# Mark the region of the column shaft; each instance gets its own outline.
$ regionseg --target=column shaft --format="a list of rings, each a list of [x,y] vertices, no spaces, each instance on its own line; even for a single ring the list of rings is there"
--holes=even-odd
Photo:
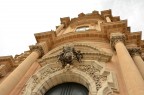
[[[41,54],[37,51],[33,51],[19,66],[3,81],[0,85],[0,95],[8,95],[12,90],[18,83],[25,74],[27,71],[40,55]]]
[[[125,46],[122,41],[118,41],[115,45],[115,47],[119,61],[120,67],[122,71],[123,77],[128,91],[129,95],[144,95],[144,82],[141,75],[140,74],[136,66],[135,65],[135,64],[128,52]]]
[[[141,74],[144,80],[144,62],[141,57],[140,55],[133,55],[133,59]]]

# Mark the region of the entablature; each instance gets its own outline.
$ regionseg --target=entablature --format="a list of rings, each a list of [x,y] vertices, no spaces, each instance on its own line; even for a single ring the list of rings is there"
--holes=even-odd
[[[101,23],[101,32],[106,33],[108,38],[110,37],[110,33],[118,32],[125,33],[127,32],[127,20],[123,20],[114,22]]]
[[[68,17],[61,18],[61,27],[59,27],[59,31],[60,35],[57,35],[56,31],[51,31],[40,33],[35,34],[35,37],[38,43],[42,42],[46,42],[48,47],[48,50],[50,50],[56,47],[57,46],[70,42],[79,41],[92,41],[105,42],[110,43],[110,34],[119,32],[125,35],[126,38],[125,41],[126,46],[131,46],[129,45],[135,44],[135,46],[142,47],[143,47],[142,43],[144,42],[142,41],[141,40],[141,36],[142,32],[131,32],[130,27],[127,26],[127,20],[120,20],[120,17],[118,16],[114,16],[113,18],[111,10],[105,10],[100,12],[102,13],[100,15],[98,11],[93,11],[93,12],[88,14],[80,13],[77,18],[73,18],[71,19]],[[89,29],[85,31],[76,32],[76,29],[84,26],[90,27],[89,28]],[[110,21],[111,22],[107,22],[106,20],[106,17],[109,17]],[[95,25],[98,24],[97,26]],[[143,48],[142,49],[143,51]]]
[[[12,70],[15,63],[13,57],[11,56],[1,56],[0,59],[0,78],[4,77],[4,75],[5,77],[7,73]]]
[[[138,46],[142,45],[141,44],[141,33],[143,32],[139,31],[141,32],[134,32],[126,34],[126,40],[127,44],[134,44]]]
[[[144,40],[141,40],[141,50],[142,54],[141,55],[144,61]]]
[[[79,41],[94,41],[105,42],[109,43],[109,39],[108,37],[110,36],[108,36],[110,33],[108,34],[105,32],[94,30],[87,30],[89,31],[81,32],[73,32],[64,34],[60,36],[57,36],[55,35],[55,31],[46,32],[35,34],[36,39],[38,43],[42,42],[46,42],[48,47],[48,50],[52,50],[51,49],[56,47],[57,46],[70,42]],[[134,44],[139,47],[143,46],[140,44],[144,43],[141,41],[141,31],[139,32],[135,32],[129,33],[131,32],[125,32],[121,31],[123,35],[124,34],[126,37],[125,41],[126,43],[124,44],[129,45]],[[120,32],[118,31],[113,31],[115,32],[110,32],[112,33]],[[111,29],[113,29],[112,27]]]
[[[114,18],[112,17],[112,13],[110,9],[109,10],[105,10],[101,11],[101,15],[104,19],[106,22],[106,17],[109,17],[110,19]]]
[[[89,31],[81,32],[74,32],[65,34],[60,36],[56,36],[54,32],[55,31],[41,33],[35,34],[35,37],[38,43],[42,42],[46,42],[49,49],[49,50],[59,45],[70,42],[77,41],[82,41],[80,40],[87,41],[85,40],[90,41],[94,41],[105,42],[109,42],[108,38],[107,40],[107,35],[103,33],[99,32],[95,30],[87,30]]]
[[[113,17],[112,18],[112,22],[120,21],[120,16],[115,16]]]
[[[14,61],[13,57],[11,56],[1,56],[0,59],[0,65],[4,64],[5,65],[9,65],[4,63],[8,62],[11,67],[13,66],[15,62]]]

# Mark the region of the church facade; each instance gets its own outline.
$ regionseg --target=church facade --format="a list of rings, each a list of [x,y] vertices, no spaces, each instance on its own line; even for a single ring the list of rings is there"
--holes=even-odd
[[[39,33],[34,34],[37,42],[35,45],[29,45],[30,50],[26,51],[23,53],[14,57],[10,56],[4,56],[0,57],[0,95],[144,95],[144,40],[141,40],[142,33],[141,31],[135,32],[131,32],[131,28],[127,26],[127,20],[121,20],[119,16],[113,16],[111,10],[104,10],[100,12],[96,11],[87,14],[81,13],[75,18],[63,17],[65,18],[60,18],[61,23],[58,27],[57,25],[55,30]]]

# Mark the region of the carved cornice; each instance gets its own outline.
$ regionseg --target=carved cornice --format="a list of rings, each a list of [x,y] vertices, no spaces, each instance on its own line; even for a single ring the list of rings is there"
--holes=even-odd
[[[105,23],[101,23],[101,31],[107,34],[108,39],[110,35],[110,34],[114,32],[119,32],[123,33],[127,32],[127,21],[126,20],[122,20],[120,21],[113,22]]]
[[[102,15],[105,19],[107,17],[112,18],[112,13],[110,9],[109,10],[105,10],[101,11],[101,17]]]
[[[106,52],[101,49],[94,46],[89,45],[84,43],[75,43],[77,42],[73,43],[73,44],[76,49],[77,50],[81,50],[82,54],[83,54],[84,60],[97,60],[101,62],[108,62],[110,61],[112,57],[112,53]],[[42,66],[46,65],[47,63],[51,63],[56,61],[59,55],[59,52],[61,52],[64,45],[60,46],[56,48],[55,48],[47,53],[47,54],[40,59],[39,62],[41,65]]]
[[[7,74],[7,72],[11,71],[13,68],[15,64],[14,60],[12,56],[2,56],[2,57],[0,57],[0,68],[1,68],[1,66],[3,66],[4,65],[4,68],[2,70],[0,70],[0,73],[3,73],[4,75]],[[5,73],[5,74],[4,73]]]
[[[127,46],[129,44],[137,44],[135,45],[140,46],[141,42],[141,38],[142,32],[140,31],[136,32],[126,34],[127,42],[126,41]]]
[[[4,62],[8,61],[9,62],[11,66],[13,66],[15,62],[14,61],[13,57],[11,56],[1,56],[0,58],[0,62]]]
[[[80,26],[82,26],[88,24],[88,25],[91,24],[98,24],[98,20],[96,18],[90,19],[85,20],[84,18],[79,20],[78,20],[70,24],[70,27],[74,28]]]
[[[24,51],[24,53],[18,54],[16,54],[14,58],[15,64],[14,66],[17,66],[27,58],[31,53],[31,51],[29,49],[28,51]]]
[[[93,23],[97,24],[99,20],[105,21],[103,16],[102,16],[97,12],[99,11],[93,11],[93,12],[88,14],[80,13],[77,18],[72,18],[70,23],[70,27],[76,27],[76,26],[88,23]]]
[[[33,51],[37,51],[39,54],[41,58],[44,54],[44,51],[42,47],[43,46],[36,44],[38,45],[33,45],[29,46],[30,50]]]
[[[64,24],[64,28],[68,27],[68,26],[70,22],[70,17],[63,17],[65,18],[60,18],[61,22],[61,24]]]
[[[112,20],[113,22],[120,21],[120,16],[116,16],[112,17]]]
[[[125,40],[126,38],[124,34],[118,33],[111,33],[110,38],[111,47],[114,49],[117,42],[123,42],[125,45]]]
[[[131,56],[140,55],[141,53],[141,48],[139,47],[130,47],[132,48],[128,48],[128,50]]]
[[[106,34],[99,32],[95,30],[90,30],[92,31],[78,33],[74,32],[75,33],[71,33],[57,37],[56,38],[54,42],[53,48],[62,44],[64,44],[70,42],[78,41],[85,40],[97,41],[108,42],[108,40]]]

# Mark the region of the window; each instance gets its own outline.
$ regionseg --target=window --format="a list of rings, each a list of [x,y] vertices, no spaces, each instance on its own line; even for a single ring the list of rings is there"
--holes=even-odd
[[[76,32],[86,31],[89,30],[89,26],[84,26],[82,27],[78,27],[76,30]]]

